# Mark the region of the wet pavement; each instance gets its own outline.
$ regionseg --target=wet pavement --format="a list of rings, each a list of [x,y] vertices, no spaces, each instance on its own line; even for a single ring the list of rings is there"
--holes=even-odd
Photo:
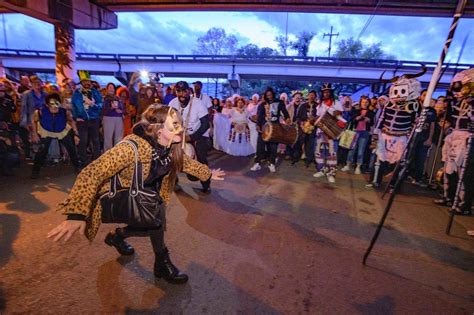
[[[0,177],[0,313],[83,313],[270,314],[340,314],[345,313],[368,314],[472,314],[474,310],[474,238],[466,235],[466,229],[474,230],[474,217],[456,217],[450,237],[444,233],[448,217],[446,210],[431,203],[434,193],[406,184],[397,196],[383,231],[365,267],[361,261],[385,204],[378,193],[364,190],[365,180],[362,175],[339,174],[335,185],[311,177],[313,170],[283,161],[274,175],[265,168],[258,172],[249,172],[252,159],[231,157],[213,151],[210,165],[224,168],[228,174],[224,182],[213,182],[211,195],[200,194],[198,183],[181,178],[183,190],[174,196],[168,209],[166,241],[174,263],[191,276],[187,285],[171,285],[162,280],[156,281],[152,272],[154,258],[149,240],[145,238],[129,239],[136,250],[134,257],[120,257],[116,251],[102,242],[112,225],[103,225],[93,244],[77,236],[66,244],[53,243],[45,237],[48,231],[61,222],[63,217],[55,211],[55,205],[64,199],[75,178],[68,166],[45,168],[41,179],[29,180],[26,172],[14,178]]]

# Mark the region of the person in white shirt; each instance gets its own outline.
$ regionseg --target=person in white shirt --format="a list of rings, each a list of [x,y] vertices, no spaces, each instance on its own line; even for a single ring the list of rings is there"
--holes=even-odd
[[[259,96],[258,94],[254,94],[253,96],[252,94],[251,102],[248,104],[246,109],[250,116],[250,117],[255,116],[254,120],[256,121],[257,110],[259,102]]]
[[[203,93],[202,92],[202,82],[200,81],[195,81],[197,82],[193,82],[194,90],[194,97],[200,100],[208,110],[209,109],[212,107],[212,102],[210,98],[207,94]]]
[[[207,155],[209,150],[211,147],[209,136],[210,123],[208,110],[199,98],[191,97],[191,92],[188,83],[184,81],[180,81],[175,84],[176,97],[170,102],[169,106],[175,108],[181,114],[186,132],[186,141],[194,146],[197,160],[201,163],[208,165]],[[202,190],[205,194],[210,192],[210,181],[202,182]]]

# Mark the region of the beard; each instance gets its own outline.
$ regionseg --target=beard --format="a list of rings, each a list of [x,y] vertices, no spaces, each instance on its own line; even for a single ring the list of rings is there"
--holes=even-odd
[[[182,107],[186,107],[188,104],[190,100],[190,96],[185,96],[187,97],[178,97],[178,99],[180,103],[180,104]]]

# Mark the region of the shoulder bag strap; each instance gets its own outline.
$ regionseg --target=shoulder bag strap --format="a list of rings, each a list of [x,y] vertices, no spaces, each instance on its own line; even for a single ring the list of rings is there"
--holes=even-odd
[[[132,178],[132,182],[130,188],[130,195],[135,196],[139,193],[140,190],[143,186],[143,177],[141,173],[141,164],[138,160],[138,145],[135,141],[128,139],[130,140],[124,140],[122,141],[131,145],[134,151],[134,169]]]

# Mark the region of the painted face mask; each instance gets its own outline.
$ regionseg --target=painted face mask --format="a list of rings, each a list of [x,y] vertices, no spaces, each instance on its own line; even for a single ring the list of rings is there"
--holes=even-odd
[[[165,129],[173,135],[169,138],[169,142],[167,146],[169,148],[171,145],[173,141],[174,136],[181,135],[183,135],[183,142],[184,140],[184,130],[182,124],[182,120],[179,114],[170,107],[168,111],[167,117],[164,124],[164,128],[167,128]]]
[[[456,98],[463,98],[474,95],[474,68],[471,68],[460,72],[456,74],[452,80],[451,86],[451,90]]]
[[[58,112],[61,105],[60,102],[54,99],[52,99],[48,102],[48,106],[50,110],[52,113],[56,113]]]

